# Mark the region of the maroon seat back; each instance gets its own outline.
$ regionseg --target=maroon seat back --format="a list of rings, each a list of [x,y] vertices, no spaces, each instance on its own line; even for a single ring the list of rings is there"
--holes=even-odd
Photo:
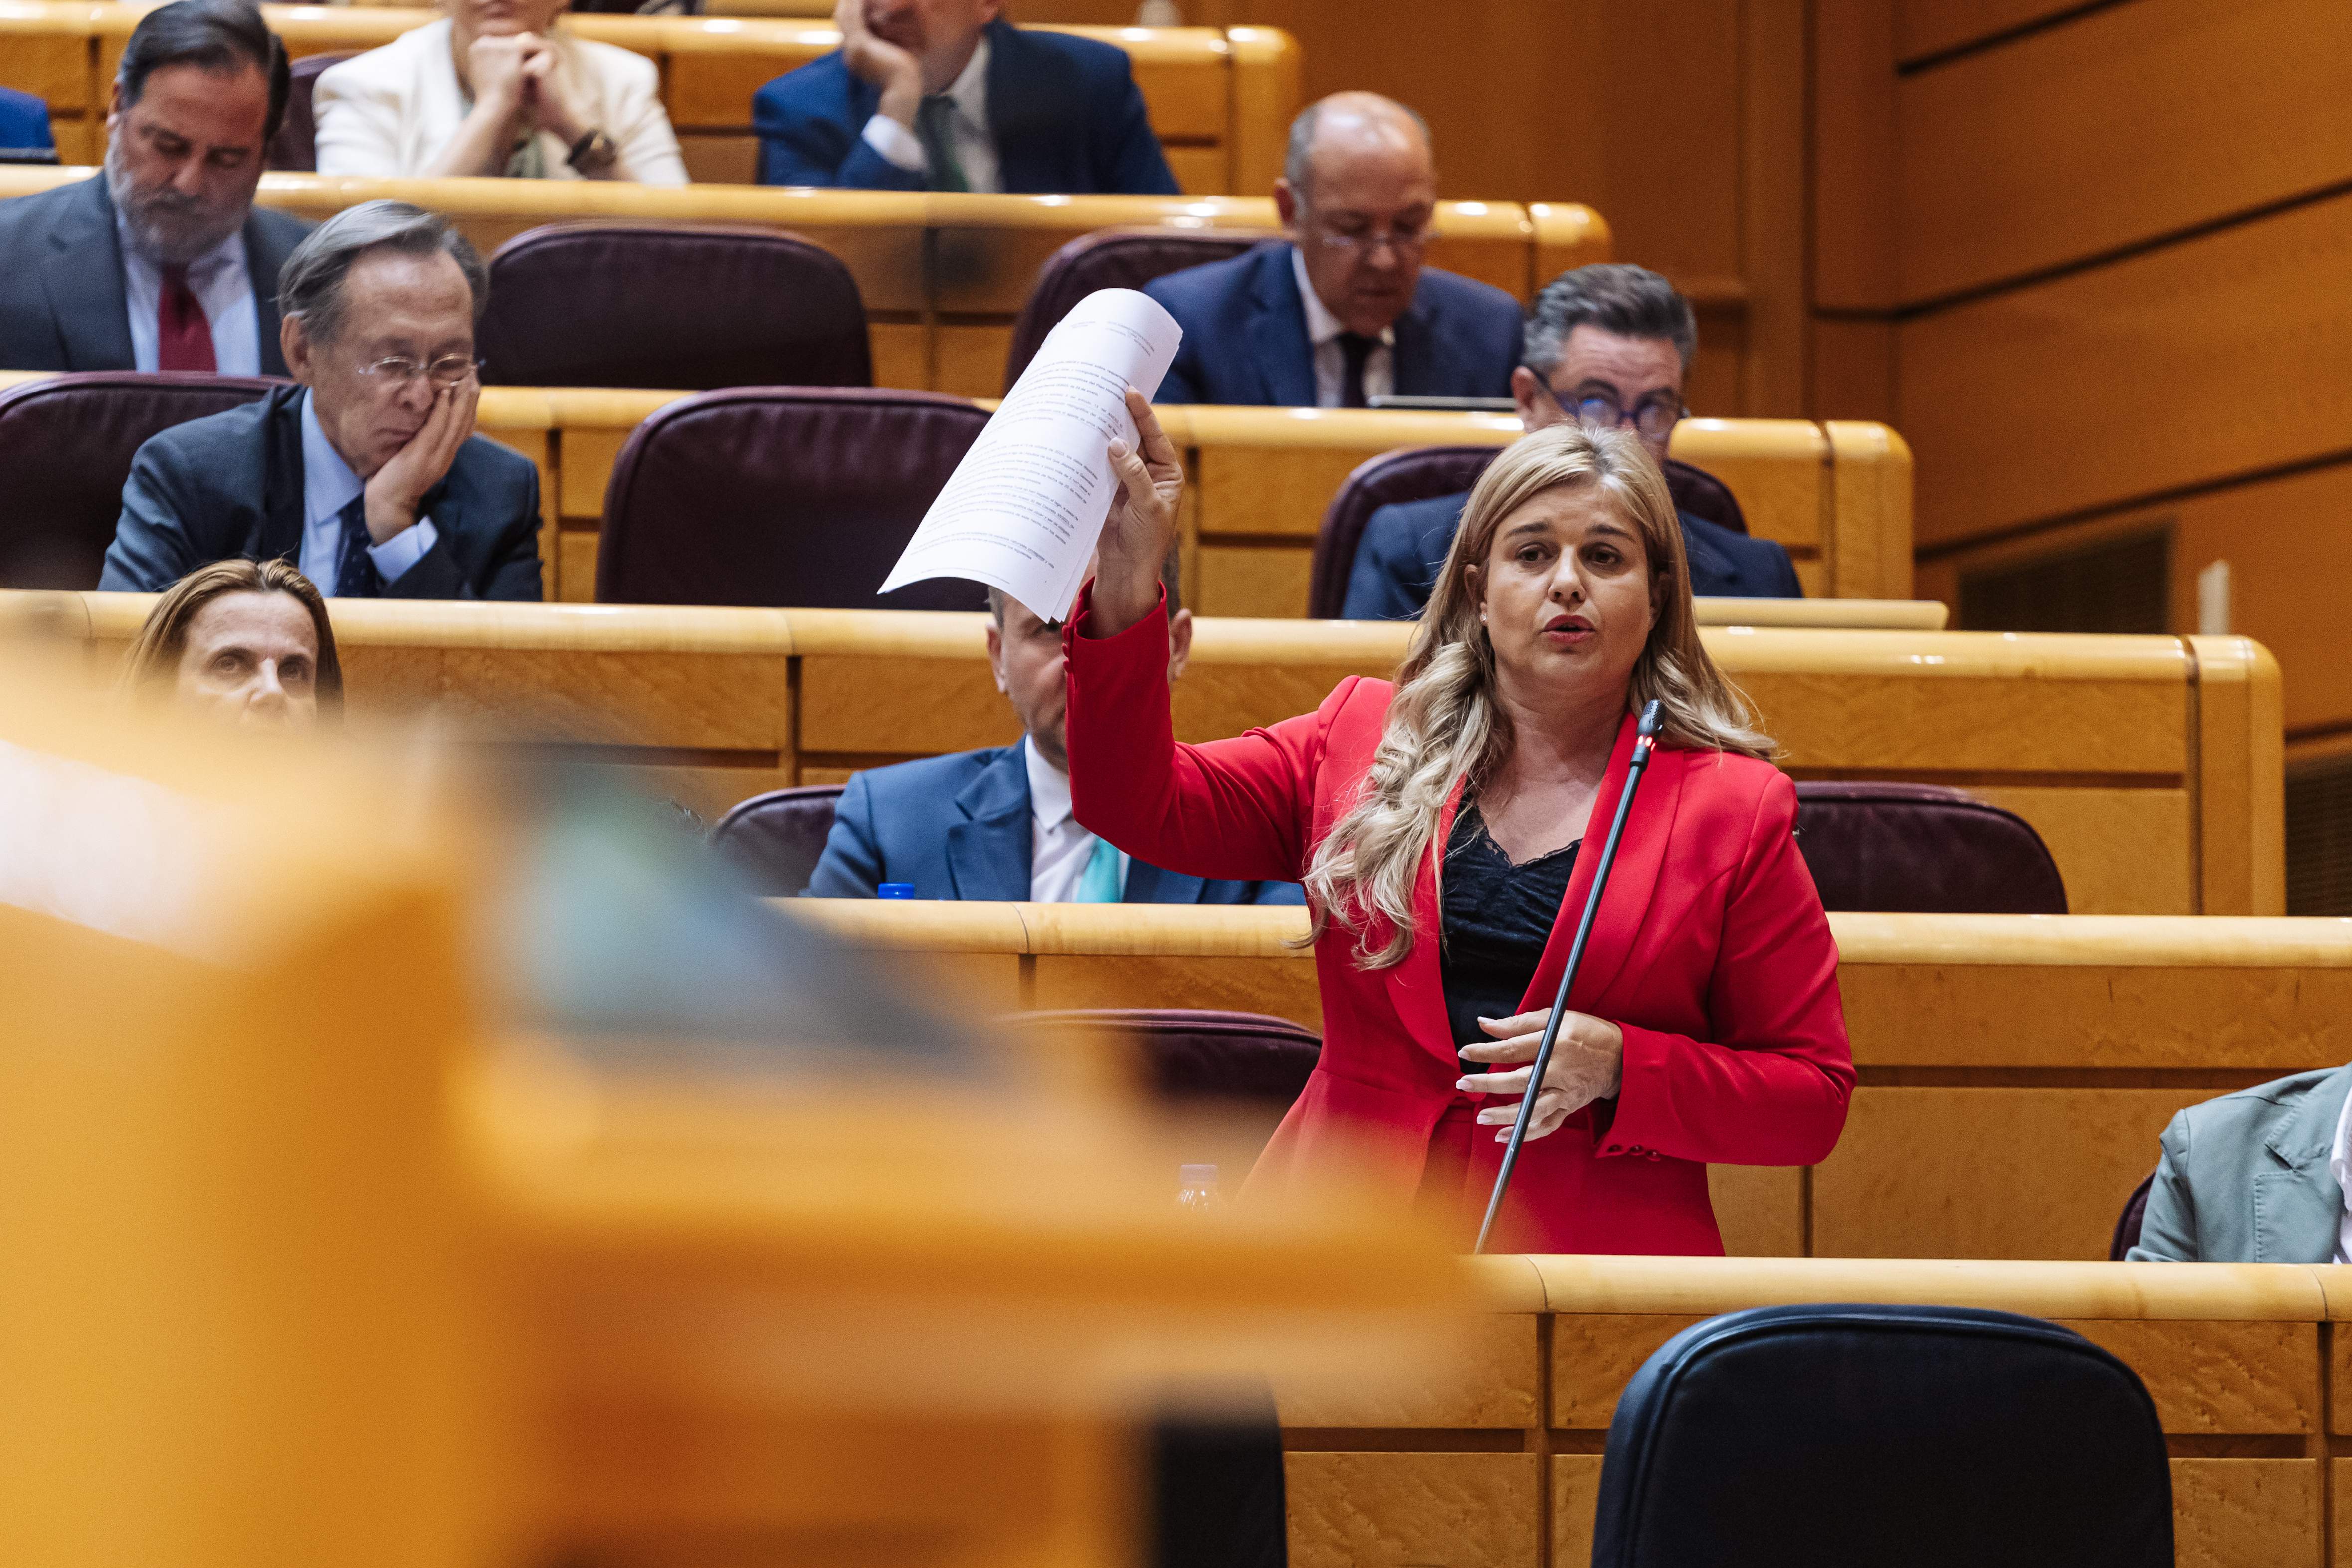
[[[1096,290],[1109,288],[1140,289],[1144,284],[1167,274],[1238,256],[1270,239],[1267,233],[1252,230],[1192,230],[1164,227],[1125,227],[1101,230],[1076,237],[1055,253],[1040,271],[1014,325],[1003,384],[1009,390],[1052,330],[1073,307]]]
[[[1356,468],[1334,496],[1318,528],[1312,556],[1307,617],[1334,619],[1341,615],[1354,561],[1370,517],[1382,506],[1430,500],[1469,490],[1501,449],[1488,445],[1405,448],[1376,456]],[[1748,531],[1737,500],[1724,482],[1693,466],[1669,458],[1662,468],[1676,509],[1743,534]]]
[[[978,609],[985,606],[984,589],[968,581],[930,580],[877,597],[877,592],[928,509],[986,422],[986,414],[969,401],[922,392],[749,386],[701,394],[660,408],[633,432],[616,461],[604,505],[596,597],[605,603],[724,605],[815,608]]]
[[[489,300],[478,338],[485,382],[498,384],[703,389],[750,385],[869,386],[873,374],[864,308],[856,282],[843,262],[815,245],[775,230],[722,226],[582,224],[534,227],[502,245],[489,261]]]
[[[316,172],[316,130],[314,95],[317,79],[325,69],[356,57],[352,51],[307,56],[290,61],[289,94],[280,128],[266,151],[266,168],[275,171]]]
[[[2139,1244],[2144,1225],[2145,1212],[2156,1173],[2152,1172],[2133,1191],[2120,1214],[2111,1238],[2110,1261],[2125,1261],[2127,1251]]]
[[[798,895],[806,886],[822,855],[845,786],[838,784],[786,788],[756,795],[731,807],[710,831],[709,843],[749,879],[761,897],[787,897]]]
[[[165,428],[254,402],[280,383],[266,378],[226,377],[196,373],[89,372],[67,374],[18,384],[0,393],[0,587],[94,590],[121,510],[121,492],[136,452],[144,442]]]
[[[1260,1148],[1298,1097],[1319,1059],[1321,1037],[1301,1025],[1268,1016],[1224,1011],[1173,1009],[1104,1009],[1030,1013],[1011,1020],[1013,1027],[1043,1032],[1058,1030],[1114,1031],[1135,1042],[1144,1088],[1156,1102],[1171,1108],[1195,1108],[1222,1112],[1227,1120],[1251,1126]],[[1227,1171],[1222,1174],[1228,1200],[1245,1171]]]
[[[1953,789],[1917,784],[1813,781],[1798,783],[1797,839],[1827,910],[1846,911],[2064,914],[2068,907],[2061,873],[2037,833],[2020,817]]]

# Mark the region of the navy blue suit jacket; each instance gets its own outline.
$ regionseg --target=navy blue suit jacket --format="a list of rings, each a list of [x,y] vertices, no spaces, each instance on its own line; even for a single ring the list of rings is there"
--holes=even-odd
[[[45,100],[32,94],[0,86],[0,153],[16,155],[14,161],[34,161],[37,154],[47,153],[49,162],[55,162],[55,146],[48,108]]]
[[[1026,766],[1018,744],[923,759],[859,773],[851,779],[840,799],[826,847],[803,897],[872,897],[882,882],[910,883],[918,899],[1027,901],[1031,892],[1033,819]],[[1168,871],[1137,859],[1129,862],[1123,903],[1298,904],[1304,900],[1297,884],[1269,881],[1210,880]]]
[[[1269,242],[1236,258],[1171,273],[1146,284],[1143,291],[1165,307],[1183,328],[1183,341],[1155,397],[1159,404],[1316,406],[1313,349],[1287,242]],[[1402,396],[1507,397],[1521,343],[1522,314],[1517,300],[1492,286],[1426,267],[1421,270],[1412,301],[1394,324],[1394,391]]]
[[[1353,562],[1342,614],[1348,619],[1411,619],[1418,616],[1427,602],[1469,496],[1465,492],[1414,502],[1397,503],[1380,508],[1369,518]],[[1744,535],[1686,512],[1679,514],[1695,596],[1792,598],[1803,597],[1793,563],[1781,544]]]
[[[299,386],[289,384],[256,403],[168,428],[144,442],[134,457],[114,540],[108,550],[99,588],[103,591],[160,592],[198,566],[225,559],[276,557],[299,565],[305,510]],[[478,436],[465,441],[446,477],[425,495],[420,513],[433,518],[438,540],[417,563],[383,589],[385,598],[541,600],[539,473],[529,458]]]
[[[1000,20],[988,25],[987,113],[999,160],[1002,189],[1012,194],[1179,195],[1123,50],[1097,41],[1057,33],[1024,31]],[[853,75],[837,50],[765,84],[752,100],[755,128],[761,140],[758,179],[761,184],[919,191],[928,185],[923,172],[900,169],[864,142],[862,132],[879,106],[880,89]]]

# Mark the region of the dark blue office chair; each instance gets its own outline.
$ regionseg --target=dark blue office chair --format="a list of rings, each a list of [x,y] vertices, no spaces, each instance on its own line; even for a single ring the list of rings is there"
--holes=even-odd
[[[1649,1359],[1622,1395],[1608,1436],[1591,1561],[1595,1568],[2171,1568],[2174,1549],[2167,1445],[2152,1403],[2137,1376],[2116,1356],[2057,1324],[2002,1312],[1944,1307],[1805,1305],[1735,1311],[1685,1329]]]

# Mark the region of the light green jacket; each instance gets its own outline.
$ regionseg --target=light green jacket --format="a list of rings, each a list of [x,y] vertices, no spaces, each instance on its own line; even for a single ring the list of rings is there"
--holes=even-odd
[[[2162,1155],[2147,1204],[2140,1242],[2126,1255],[2129,1260],[2325,1264],[2334,1259],[2345,1200],[2329,1165],[2334,1139],[2352,1080],[2352,1066],[2305,1072],[2206,1101],[2178,1113],[2161,1137]]]

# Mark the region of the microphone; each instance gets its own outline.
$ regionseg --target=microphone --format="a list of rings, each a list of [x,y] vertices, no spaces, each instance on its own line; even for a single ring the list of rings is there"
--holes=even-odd
[[[1622,840],[1633,798],[1649,763],[1663,717],[1662,702],[1653,700],[1643,709],[1626,779],[1604,846],[1592,886],[1576,930],[1557,996],[1547,1021],[1490,1198],[1472,1254],[1482,1254],[1505,1196],[1530,1123],[1538,1092],[1542,1086],[1571,989],[1578,975]]]

